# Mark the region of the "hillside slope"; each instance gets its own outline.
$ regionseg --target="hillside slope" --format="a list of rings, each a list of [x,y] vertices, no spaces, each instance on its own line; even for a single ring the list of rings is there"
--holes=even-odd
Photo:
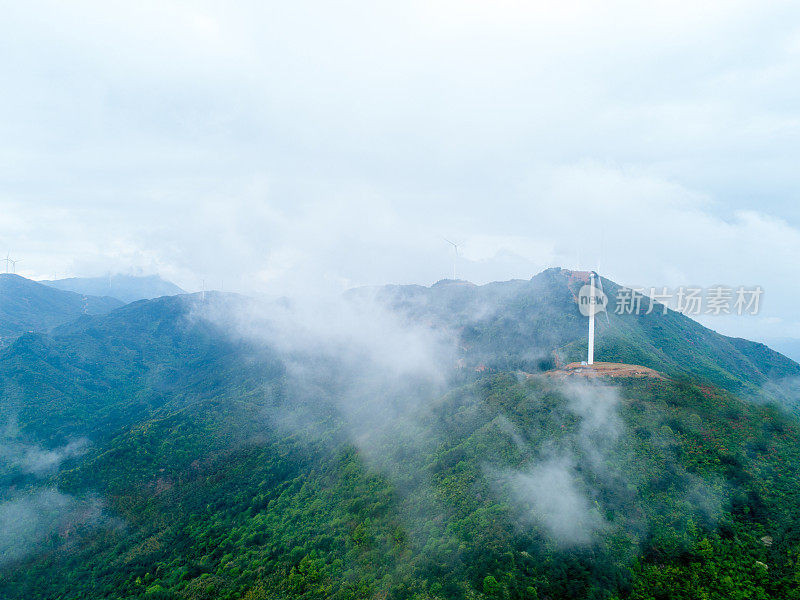
[[[243,364],[249,354],[245,347],[230,340],[217,325],[192,315],[199,297],[184,295],[131,303],[105,315],[85,315],[46,334],[25,334],[0,353],[0,383],[2,387],[4,412],[13,411],[19,432],[41,441],[56,443],[77,435],[87,435],[95,439],[109,435],[118,428],[155,414],[169,400],[171,411],[214,393],[225,385],[251,374],[254,368]],[[265,376],[271,374],[263,362],[257,366]]]
[[[9,598],[504,598],[658,598],[735,597],[791,598],[796,589],[797,518],[794,507],[800,498],[799,428],[770,409],[745,404],[727,395],[664,382],[621,382],[615,389],[589,388],[581,392],[610,409],[605,420],[575,404],[574,390],[498,375],[454,391],[421,410],[414,422],[427,424],[412,441],[403,429],[390,428],[381,438],[379,455],[350,441],[342,417],[318,420],[313,431],[286,428],[262,415],[258,437],[248,421],[260,405],[232,390],[184,410],[167,412],[120,431],[107,445],[95,447],[49,482],[74,499],[100,495],[107,502],[93,522],[63,519],[57,533],[38,541],[40,554],[0,574],[0,593]]]
[[[58,325],[68,322],[85,314],[103,314],[123,305],[121,301],[114,298],[93,296],[57,290],[14,274],[0,274],[0,341],[31,331],[46,331]]]

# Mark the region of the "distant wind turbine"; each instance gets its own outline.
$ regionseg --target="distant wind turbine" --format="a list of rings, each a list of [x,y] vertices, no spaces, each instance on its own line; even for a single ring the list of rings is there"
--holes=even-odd
[[[9,267],[13,265],[13,271],[15,274],[15,266],[17,262],[21,262],[22,259],[16,259],[18,260],[10,259],[10,252],[7,252],[6,258],[0,259],[1,260],[5,261],[6,265],[6,267],[5,271],[7,274],[10,272]]]
[[[446,238],[443,238],[446,242],[453,246],[455,252],[453,262],[453,280],[456,281],[456,265],[459,255],[458,251],[459,245],[451,241]]]

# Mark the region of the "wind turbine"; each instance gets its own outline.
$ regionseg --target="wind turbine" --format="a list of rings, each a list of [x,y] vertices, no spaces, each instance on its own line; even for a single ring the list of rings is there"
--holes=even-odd
[[[10,261],[12,264],[12,272],[15,273],[16,273],[16,265],[17,263],[22,261],[24,259],[19,259],[15,260],[11,259]]]
[[[595,271],[590,271],[589,298],[589,305],[588,309],[589,313],[588,338],[587,365],[592,365],[594,361],[595,325],[595,315],[598,311],[598,304],[600,304],[606,314],[607,323],[611,324],[603,301],[597,302],[603,297],[598,294],[595,284],[595,277],[599,285],[599,292],[604,295],[601,280]]]
[[[456,263],[459,255],[458,250],[459,245],[445,238],[442,239],[453,246],[455,253],[453,261],[453,280],[456,281]]]
[[[11,262],[10,256],[10,252],[8,252],[6,257],[3,259],[1,260],[4,260],[6,264],[6,268],[5,271],[8,275],[9,271],[9,265]]]

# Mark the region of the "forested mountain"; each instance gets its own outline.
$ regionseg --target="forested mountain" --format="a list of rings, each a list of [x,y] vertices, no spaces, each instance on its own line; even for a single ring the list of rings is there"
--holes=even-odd
[[[62,290],[97,296],[107,296],[116,298],[125,303],[131,302],[142,299],[150,299],[163,296],[184,294],[184,290],[156,275],[144,276],[134,276],[117,274],[100,277],[84,278],[75,277],[55,280],[44,280],[39,283]]]
[[[24,332],[45,331],[53,327],[73,320],[84,314],[99,314],[106,313],[122,305],[121,301],[114,298],[87,295],[53,289],[49,287],[14,274],[5,273],[0,275],[0,346],[5,341]]]
[[[445,282],[432,287],[358,290],[331,304],[267,303],[229,294],[186,295],[134,302],[104,315],[84,315],[49,332],[22,335],[0,353],[0,598],[748,598],[800,598],[800,525],[796,508],[800,499],[800,425],[791,411],[764,402],[758,389],[798,374],[798,365],[762,346],[721,336],[678,314],[600,319],[600,359],[651,365],[664,374],[602,381],[554,371],[557,362],[579,357],[585,328],[573,296],[581,275],[549,270],[531,280],[478,286]]]

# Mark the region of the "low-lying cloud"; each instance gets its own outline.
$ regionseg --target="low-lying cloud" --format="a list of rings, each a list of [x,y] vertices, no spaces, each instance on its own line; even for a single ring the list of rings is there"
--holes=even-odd
[[[58,537],[59,542],[67,539],[76,528],[98,523],[103,518],[102,501],[92,496],[80,498],[60,491],[46,480],[56,473],[64,462],[87,454],[91,444],[87,438],[74,439],[61,446],[50,448],[21,439],[16,421],[12,415],[0,429],[0,476],[12,478],[13,483],[4,487],[0,486],[0,567],[25,558],[41,550],[55,533]]]
[[[675,535],[681,536],[689,521],[712,523],[721,513],[727,488],[723,481],[711,481],[690,473],[672,457],[670,449],[674,442],[673,435],[664,428],[652,437],[654,456],[641,456],[620,414],[621,398],[617,387],[601,383],[574,381],[560,384],[557,389],[564,402],[566,420],[577,419],[575,423],[563,422],[566,434],[546,437],[539,447],[529,449],[535,456],[520,467],[508,469],[486,464],[487,477],[495,482],[499,492],[510,496],[513,514],[521,526],[537,528],[560,547],[591,546],[624,527],[624,539],[643,539],[650,529],[648,521],[659,516],[655,514],[661,506],[669,506],[670,528]],[[651,473],[660,473],[664,481],[648,481]],[[521,433],[515,430],[509,434],[517,445]]]
[[[450,334],[414,323],[389,310],[371,297],[330,297],[271,301],[247,301],[232,311],[224,298],[198,310],[198,315],[224,327],[231,337],[275,352],[287,372],[283,382],[290,397],[307,400],[307,406],[333,408],[349,432],[352,441],[370,458],[379,433],[400,425],[414,429],[415,425],[411,417],[425,401],[430,401],[445,390],[448,378],[455,370],[455,341]],[[298,403],[294,403],[287,411],[271,411],[272,420],[290,420],[297,426]]]
[[[511,489],[513,499],[525,518],[539,525],[554,539],[564,545],[584,545],[590,543],[596,534],[605,528],[605,521],[597,509],[592,504],[585,489],[576,472],[576,464],[571,456],[559,455],[533,465],[525,471],[510,471],[505,474]]]
[[[63,446],[52,449],[48,449],[35,444],[27,444],[14,441],[0,441],[0,462],[25,474],[30,474],[41,477],[56,471],[65,460],[81,456],[87,452],[90,445],[88,438],[81,438],[70,441]]]
[[[102,518],[102,503],[95,498],[78,499],[74,497],[60,492],[54,488],[48,487],[27,493],[18,494],[0,504],[0,567],[19,560],[41,549],[41,545],[53,534],[58,534],[65,539],[75,528],[96,523]]]
[[[593,500],[598,477],[602,480],[611,468],[609,464],[612,447],[622,431],[622,424],[617,412],[619,397],[616,387],[580,382],[569,382],[562,386],[561,391],[567,400],[568,411],[579,420],[578,429],[557,441],[549,441],[540,450],[539,457],[521,469],[495,469],[487,466],[488,474],[510,493],[516,514],[522,522],[539,526],[555,541],[562,546],[588,545],[608,526]]]

